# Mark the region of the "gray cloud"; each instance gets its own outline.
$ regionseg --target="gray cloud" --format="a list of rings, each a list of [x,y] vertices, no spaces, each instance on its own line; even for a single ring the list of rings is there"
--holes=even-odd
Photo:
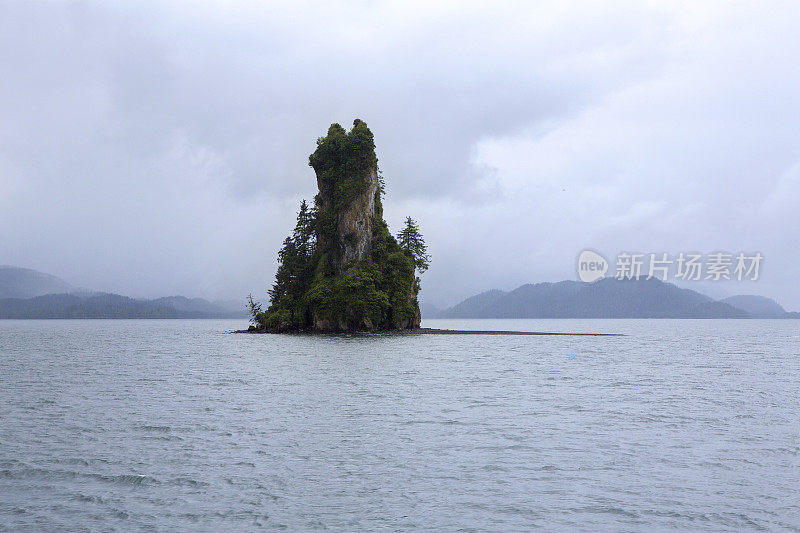
[[[792,210],[800,200],[795,59],[800,47],[793,5],[592,3],[527,5],[514,3],[352,4],[345,9],[324,4],[58,3],[24,2],[0,6],[0,58],[5,76],[0,85],[0,262],[38,268],[87,286],[141,295],[185,294],[224,297],[264,291],[274,272],[276,250],[290,227],[299,198],[314,196],[315,183],[306,158],[329,124],[362,117],[375,132],[380,163],[388,182],[387,218],[394,229],[407,213],[419,218],[435,260],[423,281],[423,299],[446,305],[476,290],[572,277],[576,254],[587,245],[613,255],[620,251],[762,251],[767,257],[762,281],[730,290],[777,296],[788,307],[800,308],[800,293],[792,276],[800,256],[791,244],[799,226]]]

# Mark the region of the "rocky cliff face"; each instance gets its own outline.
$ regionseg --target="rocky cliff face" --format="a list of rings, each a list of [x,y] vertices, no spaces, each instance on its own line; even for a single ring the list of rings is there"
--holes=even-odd
[[[326,187],[318,177],[318,184],[320,191],[318,198],[318,209],[322,212],[329,213],[335,217],[336,227],[335,244],[340,253],[336,261],[336,272],[341,272],[370,257],[372,248],[373,230],[373,220],[375,216],[375,201],[379,186],[377,170],[371,167],[361,174],[346,177],[353,180],[361,185],[362,192],[358,193],[350,202],[339,209],[335,209],[334,187]],[[321,241],[323,245],[328,244],[324,236]]]

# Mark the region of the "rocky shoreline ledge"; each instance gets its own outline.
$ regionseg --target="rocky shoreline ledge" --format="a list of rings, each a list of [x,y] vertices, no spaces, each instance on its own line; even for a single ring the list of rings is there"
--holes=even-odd
[[[283,334],[306,335],[389,335],[393,336],[426,335],[499,335],[538,336],[577,336],[610,337],[626,336],[625,334],[615,333],[582,333],[560,332],[538,332],[491,330],[454,330],[430,328],[423,328],[377,331],[357,331],[334,333],[311,330],[299,331],[287,331],[283,332],[261,327],[250,326],[247,330],[235,330],[230,333],[259,334]]]

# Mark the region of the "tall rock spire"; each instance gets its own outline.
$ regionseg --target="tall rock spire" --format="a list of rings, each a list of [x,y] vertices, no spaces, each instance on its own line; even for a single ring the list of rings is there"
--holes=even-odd
[[[362,120],[356,119],[349,134],[338,124],[331,125],[327,136],[318,140],[318,147],[309,159],[309,163],[315,171],[319,190],[316,200],[319,220],[324,222],[318,225],[318,235],[320,246],[328,255],[337,272],[344,271],[369,257],[372,249],[373,221],[376,214],[376,200],[379,194],[379,186],[373,134]]]
[[[382,194],[373,134],[362,120],[356,119],[348,133],[338,124],[331,124],[326,136],[318,139],[316,148],[309,158],[309,165],[314,169],[319,191],[316,195],[313,226],[316,232],[316,246],[310,257],[301,257],[293,240],[289,238],[279,256],[281,263],[276,281],[277,290],[268,310],[260,315],[259,321],[267,328],[278,331],[305,330],[332,331],[411,329],[419,327],[420,315],[417,299],[418,285],[413,254],[400,247],[383,220]],[[296,232],[303,233],[305,225]]]

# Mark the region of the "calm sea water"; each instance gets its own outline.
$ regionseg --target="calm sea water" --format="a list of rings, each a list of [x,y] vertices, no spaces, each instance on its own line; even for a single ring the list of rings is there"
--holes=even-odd
[[[368,337],[230,335],[225,332],[246,325],[241,321],[0,321],[0,530],[247,530],[255,528],[361,530],[614,530],[800,530],[800,332],[798,321],[571,320],[436,321],[424,325],[453,328],[620,332],[627,337],[532,337],[464,336]]]

